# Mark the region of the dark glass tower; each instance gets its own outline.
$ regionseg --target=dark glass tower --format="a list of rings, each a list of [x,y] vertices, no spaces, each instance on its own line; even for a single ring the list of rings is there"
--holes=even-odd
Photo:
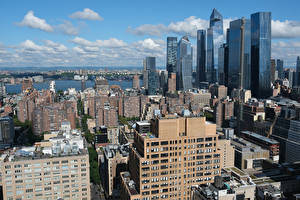
[[[228,84],[228,56],[229,52],[228,45],[226,44],[222,44],[218,51],[218,60],[219,74],[218,72],[219,78],[218,76],[219,83],[220,85],[224,85],[227,86]]]
[[[267,97],[271,95],[271,87],[270,72],[271,50],[271,12],[259,12],[251,15],[251,90],[254,97],[262,98]]]
[[[230,93],[234,88],[239,89],[250,89],[251,85],[251,27],[251,23],[249,19],[239,19],[230,22],[230,33],[228,37],[229,54],[228,73],[228,87]],[[241,63],[241,58],[243,58],[243,63]],[[243,51],[243,57],[240,56]]]
[[[277,59],[276,68],[276,69],[278,72],[278,77],[279,79],[283,79],[284,77],[283,64],[283,60]]]
[[[171,73],[176,73],[176,66],[177,48],[177,37],[167,37],[167,56],[166,61],[167,59],[166,68],[167,72],[168,71],[169,78]]]
[[[156,94],[157,88],[158,90],[159,82],[158,75],[156,71],[156,62],[155,57],[146,57],[146,59],[144,61],[144,80],[142,81],[146,82],[143,84],[148,87],[145,87],[150,95]]]
[[[218,64],[218,49],[223,43],[223,18],[221,14],[215,9],[213,9],[213,11],[210,17],[210,26],[208,30],[207,31],[207,81],[211,83],[217,82]]]
[[[176,79],[177,83],[176,85],[178,90],[187,90],[192,88],[192,68],[193,54],[193,50],[190,42],[187,36],[183,36],[180,40],[178,44],[177,57],[177,74]]]
[[[296,63],[296,72],[295,74],[296,78],[295,76],[296,81],[295,79],[296,85],[296,86],[300,86],[300,58],[298,55]]]
[[[206,81],[206,30],[198,30],[197,33],[197,61],[196,76],[196,86],[199,86],[199,83],[205,81]]]

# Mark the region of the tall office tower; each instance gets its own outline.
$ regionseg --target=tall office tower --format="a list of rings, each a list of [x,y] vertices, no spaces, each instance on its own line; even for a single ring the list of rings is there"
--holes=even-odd
[[[251,88],[253,96],[261,98],[271,96],[271,87],[270,70],[271,48],[271,12],[259,12],[251,15]]]
[[[222,44],[218,51],[218,65],[219,71],[218,76],[219,84],[227,86],[228,84],[228,69],[229,53],[229,49],[227,44]]]
[[[196,86],[198,87],[200,82],[202,82],[206,81],[206,30],[198,30],[197,33],[197,59],[196,78]]]
[[[176,73],[176,66],[177,48],[177,37],[167,37],[167,56],[166,60],[167,60],[166,68],[168,72],[168,77],[170,77],[171,73]]]
[[[221,159],[222,155],[219,149],[219,142],[215,124],[207,123],[205,117],[191,117],[187,118],[164,118],[152,120],[151,125],[152,132],[144,133],[135,132],[134,142],[130,148],[129,157],[129,172],[121,172],[121,200],[136,199],[143,199],[147,200],[154,199],[190,199],[192,186],[195,185],[204,184],[213,182],[215,176],[220,175],[220,171],[222,167]]]
[[[144,85],[147,91],[147,93],[151,95],[156,94],[157,88],[158,90],[159,82],[158,75],[156,71],[156,61],[155,57],[146,57],[146,59],[144,61]]]
[[[133,76],[132,87],[134,89],[138,89],[136,90],[140,89],[140,83],[139,76],[140,75],[136,74]]]
[[[15,131],[14,128],[14,123],[12,118],[8,116],[5,116],[0,118],[0,149],[5,149],[6,146],[9,146],[13,144],[14,140]]]
[[[300,58],[298,55],[296,65],[296,72],[295,76],[296,80],[296,86],[300,86]]]
[[[177,83],[176,85],[178,90],[187,90],[192,88],[192,76],[193,50],[191,44],[187,36],[183,36],[180,40],[178,44],[177,57],[177,74],[176,79]]]
[[[284,77],[283,62],[283,60],[279,59],[277,59],[277,64],[276,68],[278,72],[278,77],[279,79],[283,79]]]
[[[218,49],[223,42],[223,18],[221,14],[214,8],[212,13],[210,17],[210,26],[207,31],[207,81],[211,83],[217,82],[218,64]]]
[[[274,83],[275,79],[275,75],[276,67],[275,59],[271,59],[270,64],[270,75],[271,83]]]
[[[170,77],[168,79],[168,92],[170,93],[174,93],[176,90],[176,73],[171,73]]]
[[[164,95],[164,93],[167,89],[168,73],[167,71],[162,71],[164,70],[160,71],[159,78],[159,89],[160,87],[163,93]]]
[[[251,23],[249,19],[238,19],[230,22],[230,33],[228,37],[229,54],[228,73],[228,88],[230,92],[235,88],[238,89],[250,89],[251,77]]]

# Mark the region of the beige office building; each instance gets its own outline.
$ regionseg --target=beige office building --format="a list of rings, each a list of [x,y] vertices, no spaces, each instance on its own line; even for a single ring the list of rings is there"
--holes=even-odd
[[[79,131],[67,129],[69,130],[60,130],[62,131],[45,135],[45,141],[38,143],[34,146],[30,147],[25,147],[18,149],[8,150],[1,155],[0,168],[2,176],[3,196],[4,200],[30,200],[34,199],[55,200],[59,199],[86,200],[90,200],[90,186],[89,163],[89,157],[85,142]]]
[[[220,174],[221,167],[218,137],[215,124],[208,123],[204,117],[190,117],[188,118],[170,118],[156,119],[151,121],[152,129],[152,133],[135,133],[134,143],[131,145],[129,156],[129,172],[125,172],[121,173],[122,184],[121,189],[121,199],[128,200],[149,200],[156,199],[191,200],[191,186],[214,182],[214,177]]]

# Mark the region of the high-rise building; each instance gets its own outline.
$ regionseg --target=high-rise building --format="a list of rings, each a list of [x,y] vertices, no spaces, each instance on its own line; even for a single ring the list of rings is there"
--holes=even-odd
[[[249,19],[238,19],[230,22],[230,33],[228,37],[229,54],[228,73],[228,86],[230,93],[234,88],[239,89],[250,89],[251,77],[251,63],[250,65],[251,57],[251,23]]]
[[[132,87],[134,89],[138,89],[136,90],[140,89],[140,85],[139,76],[140,75],[136,74],[133,76]]]
[[[300,58],[298,55],[296,65],[296,73],[295,78],[296,78],[295,82],[296,80],[296,86],[300,86],[300,76],[299,78],[300,74]]]
[[[84,91],[86,88],[86,82],[85,78],[81,80],[81,91]]]
[[[174,93],[176,90],[176,73],[171,73],[170,77],[168,79],[168,92],[170,93]]]
[[[14,135],[15,135],[13,119],[11,117],[7,116],[5,117],[1,117],[0,120],[0,149],[3,149],[7,146],[9,146],[13,144],[14,140]]]
[[[218,76],[219,84],[227,86],[228,84],[228,73],[229,49],[227,44],[222,44],[218,51],[218,67],[219,71]]]
[[[1,152],[0,169],[2,175],[3,199],[22,199],[26,200],[35,199],[80,199],[91,200],[90,187],[89,156],[86,143],[78,130],[71,130],[69,129],[44,135],[44,140],[35,146],[19,148],[12,150]]]
[[[166,68],[168,72],[168,77],[170,77],[171,73],[176,73],[176,67],[177,49],[177,37],[167,37],[167,61]]]
[[[278,77],[279,79],[283,79],[284,77],[283,64],[283,60],[279,59],[277,59],[277,64],[276,68],[278,72]]]
[[[22,82],[22,92],[27,91],[25,90],[33,89],[33,84],[31,79],[24,79]]]
[[[251,87],[252,93],[254,97],[267,97],[271,95],[271,84],[270,71],[271,49],[271,12],[259,12],[251,15]]]
[[[192,69],[193,59],[193,50],[190,42],[187,36],[183,36],[180,40],[178,44],[177,57],[177,74],[176,79],[177,83],[176,85],[178,90],[187,90],[192,88],[192,73],[193,67]]]
[[[197,59],[196,78],[196,86],[199,87],[199,83],[202,82],[206,81],[206,30],[198,30],[197,33]]]
[[[210,17],[210,26],[208,30],[207,31],[207,81],[211,83],[217,82],[218,65],[218,49],[223,42],[223,18],[221,14],[214,8]]]
[[[136,132],[135,131],[134,142],[130,148],[129,157],[129,172],[125,172],[121,173],[121,200],[136,199],[190,199],[192,186],[195,185],[210,183],[214,181],[214,177],[220,175],[222,166],[221,159],[222,154],[219,148],[218,136],[216,133],[216,125],[206,122],[205,117],[191,117],[187,118],[166,118],[156,119],[151,121],[152,131],[145,134]]]
[[[271,83],[274,83],[275,79],[275,75],[276,67],[275,59],[271,59],[270,64],[270,75]]]
[[[145,88],[147,91],[147,93],[151,95],[156,94],[157,88],[158,90],[159,82],[158,75],[156,71],[156,61],[155,57],[146,57],[144,61],[144,80],[143,78]]]

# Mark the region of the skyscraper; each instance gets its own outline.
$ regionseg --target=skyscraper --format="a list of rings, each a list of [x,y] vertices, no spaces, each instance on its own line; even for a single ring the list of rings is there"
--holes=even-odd
[[[178,89],[180,90],[184,90],[191,89],[192,87],[192,68],[193,54],[193,50],[190,42],[187,36],[183,36],[180,40],[178,44],[177,55],[177,74],[176,78],[177,84],[176,84]]]
[[[251,54],[251,24],[249,19],[238,19],[230,22],[230,33],[228,37],[229,54],[228,73],[228,86],[230,93],[234,88],[239,89],[250,89],[251,77],[251,66],[250,62]],[[243,60],[242,62],[241,57]]]
[[[218,52],[218,65],[219,71],[218,76],[219,84],[227,86],[228,84],[228,71],[229,51],[228,45],[224,43],[219,49]]]
[[[158,89],[159,82],[158,77],[156,70],[156,61],[155,57],[146,57],[146,58],[144,61],[144,85],[147,90],[148,94],[153,95],[151,94],[155,94],[157,89]]]
[[[300,76],[299,78],[300,74],[300,58],[298,55],[296,65],[296,86],[300,86]]]
[[[177,37],[167,37],[167,61],[166,68],[168,72],[168,76],[169,78],[171,73],[176,73],[176,65],[177,47]]]
[[[207,81],[211,83],[219,81],[217,80],[218,66],[218,49],[223,42],[223,18],[221,14],[214,8],[212,13],[210,17],[210,26],[208,30],[207,31]]]
[[[206,30],[198,30],[197,33],[197,62],[196,75],[197,73],[196,80],[196,85],[198,86],[199,83],[205,81],[206,81]]]
[[[259,12],[251,15],[251,87],[252,93],[254,97],[261,97],[259,98],[268,97],[271,93],[271,87],[270,70],[271,48],[271,12]]]
[[[270,66],[270,75],[271,83],[274,83],[275,79],[275,75],[276,67],[275,59],[271,59]]]
[[[278,77],[279,79],[283,79],[284,77],[283,64],[283,60],[277,59],[277,64],[276,69],[278,72]]]

